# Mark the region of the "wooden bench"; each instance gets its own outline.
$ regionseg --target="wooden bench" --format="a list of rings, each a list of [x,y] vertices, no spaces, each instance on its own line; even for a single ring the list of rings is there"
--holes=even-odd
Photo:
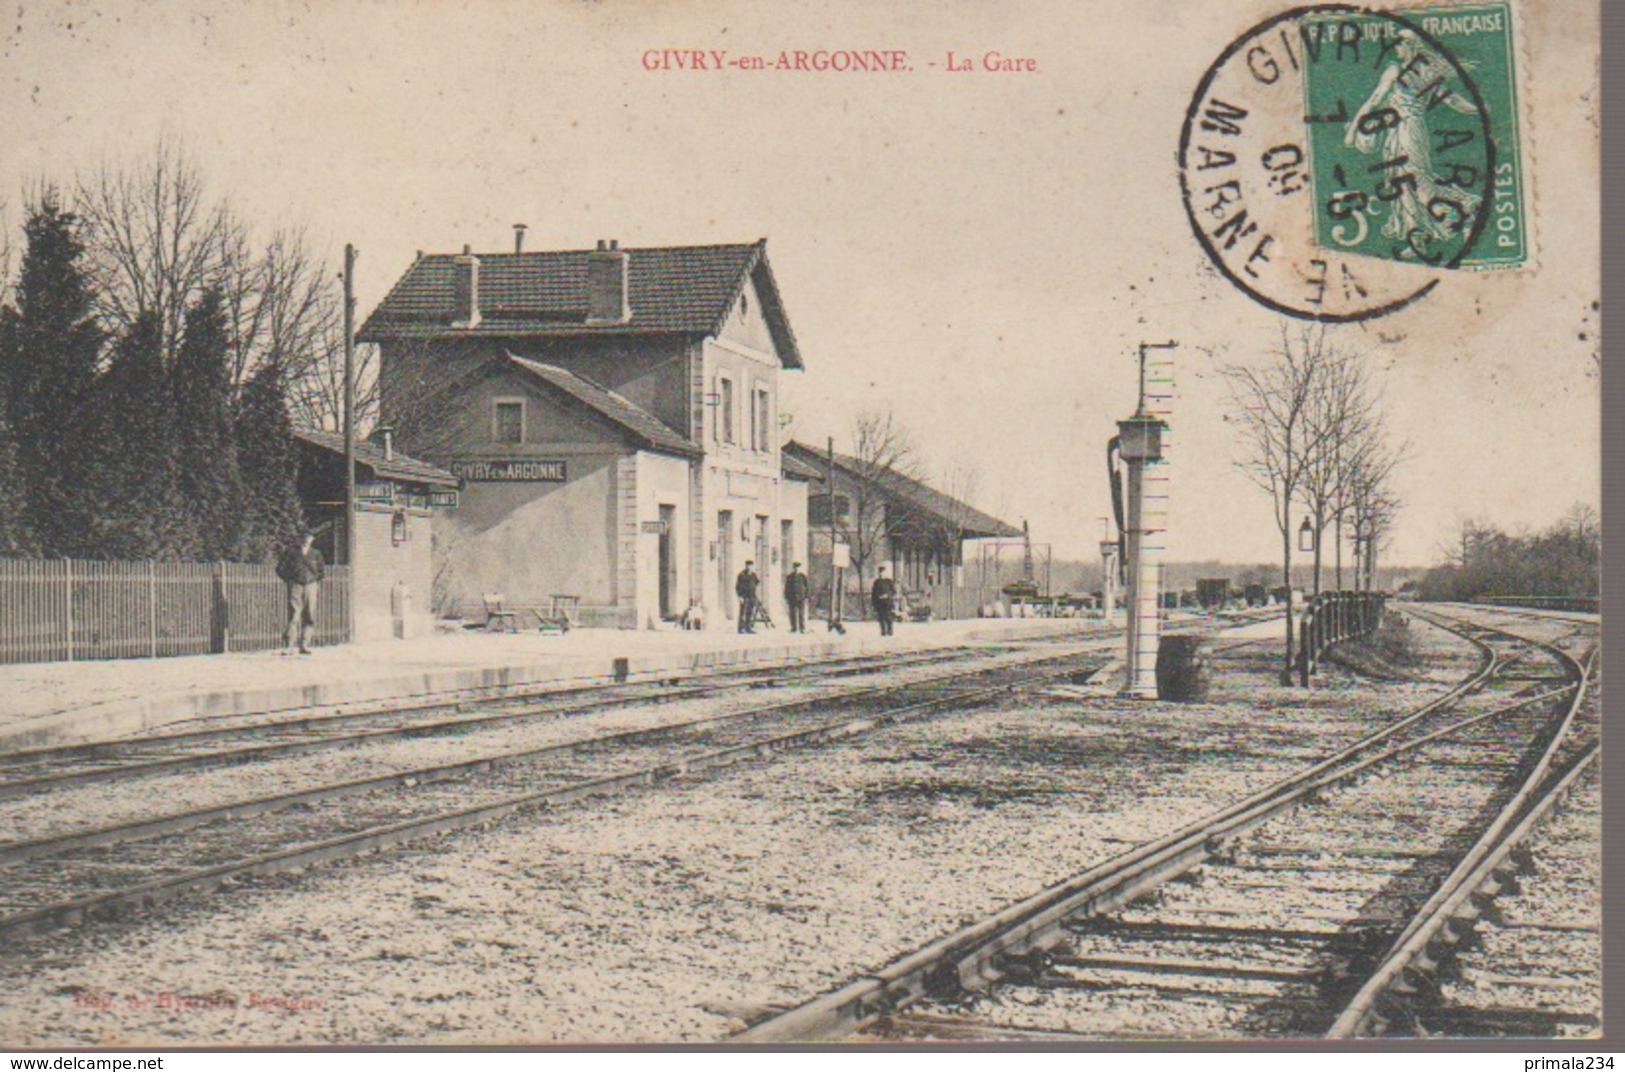
[[[486,616],[484,627],[487,632],[507,632],[516,633],[520,631],[518,611],[506,607],[506,597],[500,593],[487,593],[482,597]]]
[[[544,614],[540,609],[531,611],[537,620],[540,631],[566,633],[577,624],[577,616],[580,600],[579,596],[554,594],[550,599],[549,610]]]

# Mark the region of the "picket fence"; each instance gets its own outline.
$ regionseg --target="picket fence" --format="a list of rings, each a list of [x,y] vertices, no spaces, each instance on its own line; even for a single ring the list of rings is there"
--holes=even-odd
[[[55,560],[0,560],[0,663],[155,657],[272,649],[283,644],[287,602],[286,589],[271,565]],[[347,642],[351,585],[347,567],[329,567],[319,595],[314,642],[331,644]]]

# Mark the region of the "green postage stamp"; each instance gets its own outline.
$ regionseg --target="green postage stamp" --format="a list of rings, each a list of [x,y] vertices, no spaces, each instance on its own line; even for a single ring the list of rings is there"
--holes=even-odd
[[[1315,241],[1327,250],[1443,268],[1497,269],[1521,266],[1530,259],[1524,164],[1520,146],[1512,14],[1506,2],[1380,12],[1330,8],[1310,9],[1300,26]]]

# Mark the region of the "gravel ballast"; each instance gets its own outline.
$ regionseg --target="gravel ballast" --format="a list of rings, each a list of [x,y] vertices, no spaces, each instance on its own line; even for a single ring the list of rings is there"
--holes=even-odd
[[[1465,674],[1477,660],[1469,646],[1413,625],[1430,680],[1372,685],[1329,667],[1310,694],[1272,684],[1276,657],[1262,646],[1219,657],[1211,702],[1184,706],[1017,695],[999,706],[943,717],[653,790],[597,801],[388,854],[185,901],[124,924],[104,924],[20,945],[0,966],[0,1036],[17,1045],[400,1044],[699,1041],[724,1037],[772,1006],[798,1003],[987,913],[1270,783],[1395,717]]]

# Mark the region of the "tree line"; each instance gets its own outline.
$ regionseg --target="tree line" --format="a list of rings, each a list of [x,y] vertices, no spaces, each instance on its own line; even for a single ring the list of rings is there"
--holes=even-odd
[[[300,233],[283,230],[259,247],[225,202],[209,200],[200,173],[179,147],[165,143],[148,163],[128,169],[107,168],[82,178],[70,192],[43,185],[28,200],[18,267],[0,311],[0,556],[121,560],[262,562],[269,559],[303,524],[298,492],[293,421],[332,428],[339,412],[331,368],[342,353],[341,302],[333,275],[310,254]]]
[[[1338,342],[1322,324],[1281,325],[1275,346],[1260,361],[1224,367],[1233,409],[1226,419],[1234,424],[1243,451],[1237,465],[1272,498],[1272,517],[1281,547],[1281,582],[1289,592],[1283,680],[1290,680],[1294,655],[1290,596],[1294,547],[1306,534],[1312,543],[1312,595],[1322,592],[1328,556],[1331,560],[1334,588],[1372,589],[1379,557],[1403,505],[1392,491],[1391,476],[1406,452],[1391,442],[1386,430],[1382,397],[1365,355]],[[1350,573],[1344,577],[1344,548],[1349,552]]]
[[[1431,600],[1469,601],[1480,597],[1517,596],[1592,597],[1599,595],[1601,555],[1600,521],[1595,508],[1577,504],[1561,520],[1543,531],[1513,535],[1480,520],[1463,523],[1458,546],[1448,549],[1448,561],[1426,572],[1419,586],[1419,596]]]

